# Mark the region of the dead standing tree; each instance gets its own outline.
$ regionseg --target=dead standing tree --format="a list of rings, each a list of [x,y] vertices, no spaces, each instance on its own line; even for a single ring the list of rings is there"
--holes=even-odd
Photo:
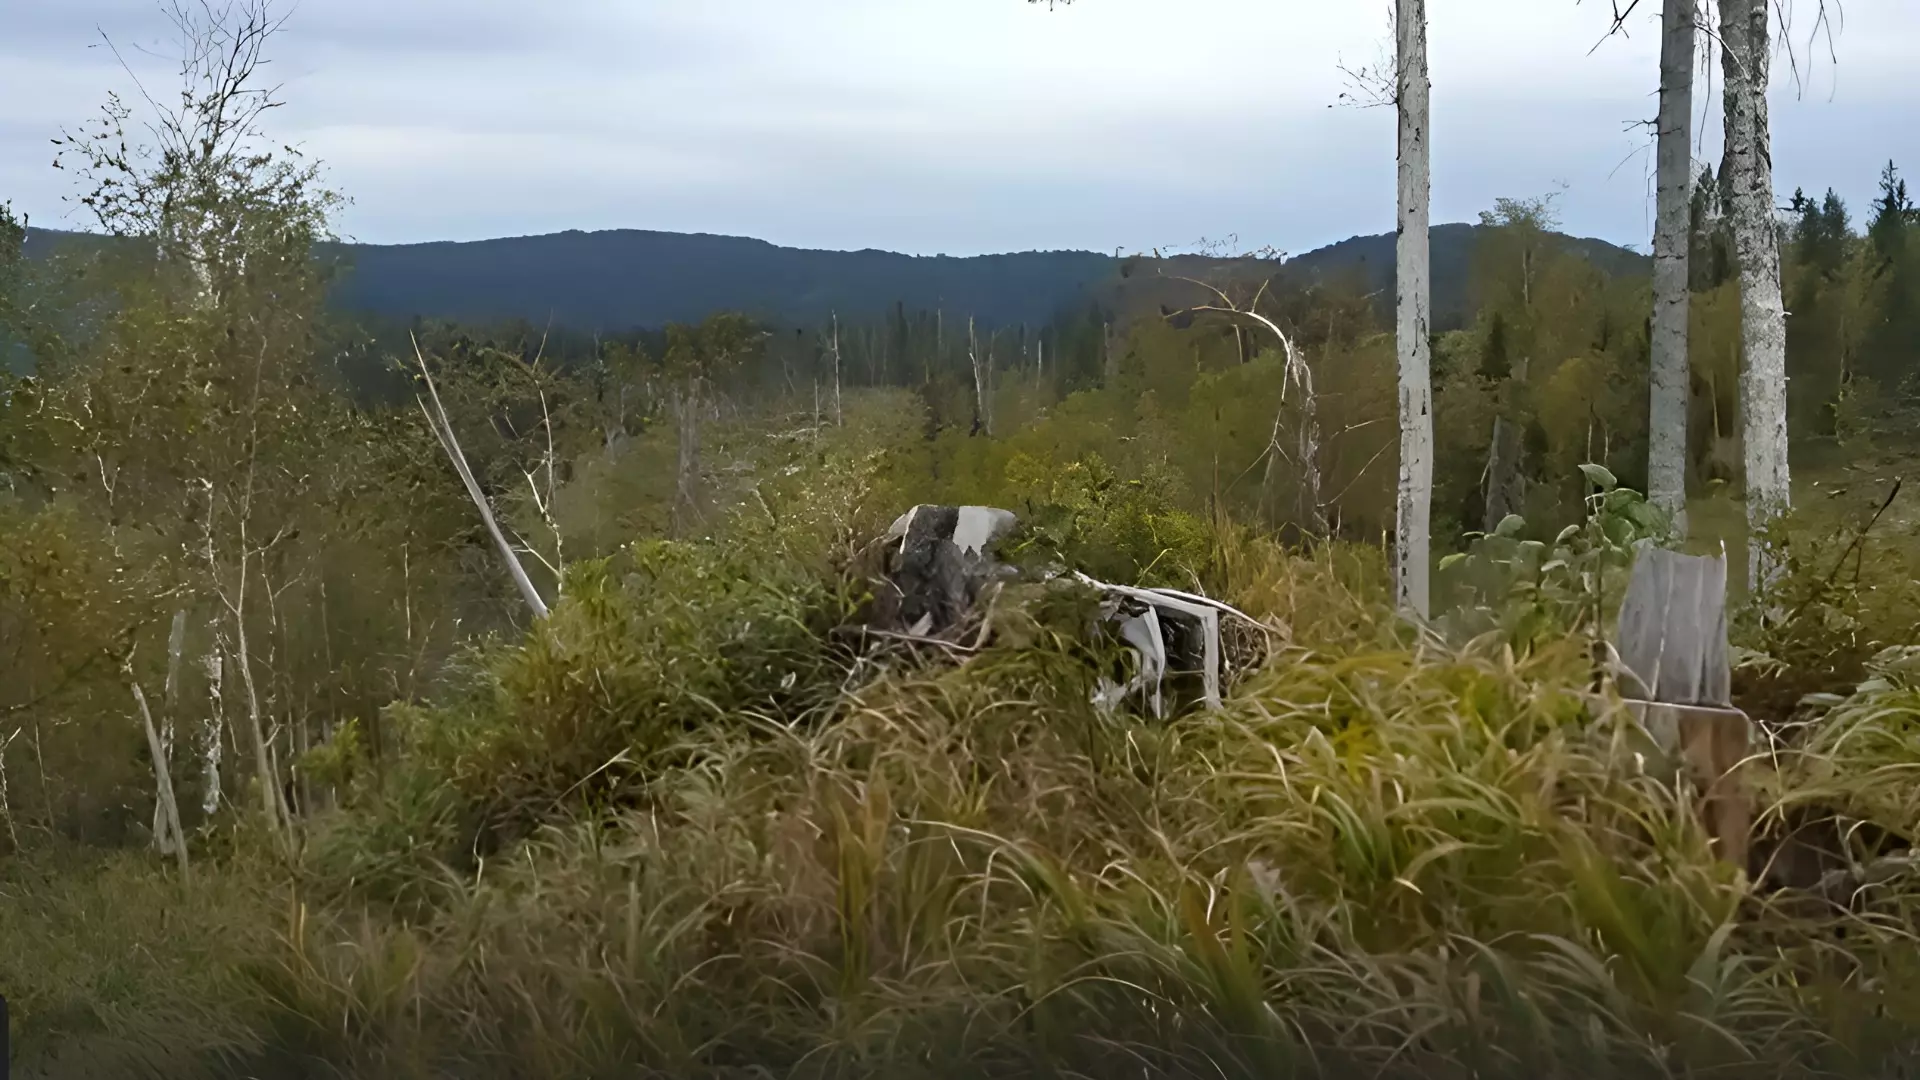
[[[1430,535],[1434,444],[1431,371],[1430,162],[1430,84],[1425,0],[1395,0],[1392,13],[1394,49],[1371,66],[1341,69],[1351,88],[1340,96],[1343,102],[1366,107],[1393,105],[1397,116],[1397,198],[1395,335],[1398,358],[1400,459],[1397,487],[1394,555],[1396,608],[1422,621],[1430,614]]]
[[[1244,360],[1245,348],[1241,333],[1250,325],[1271,333],[1281,350],[1284,365],[1281,389],[1281,408],[1276,410],[1269,443],[1265,451],[1264,488],[1270,498],[1274,486],[1277,461],[1290,459],[1282,438],[1289,389],[1297,395],[1299,415],[1295,430],[1293,462],[1301,474],[1297,510],[1302,526],[1319,536],[1327,533],[1326,506],[1322,499],[1322,434],[1319,419],[1319,405],[1312,372],[1294,338],[1273,319],[1258,310],[1272,279],[1263,280],[1252,299],[1244,305],[1236,303],[1223,288],[1198,279],[1177,275],[1172,277],[1210,292],[1215,302],[1196,305],[1168,314],[1169,318],[1189,317],[1195,314],[1219,315],[1232,321]]]
[[[1690,299],[1690,213],[1694,176],[1692,153],[1694,64],[1699,27],[1698,0],[1662,0],[1657,117],[1653,122],[1656,133],[1656,204],[1653,243],[1653,310],[1650,345],[1648,457],[1648,498],[1668,516],[1677,537],[1686,535],[1687,418],[1691,379],[1688,348]],[[1626,34],[1626,24],[1641,0],[1615,0],[1607,37]]]
[[[989,336],[986,349],[982,352],[976,330],[974,317],[968,316],[968,358],[973,379],[975,412],[974,433],[990,437],[994,434],[993,413],[993,343],[997,333]]]
[[[1784,306],[1780,301],[1778,237],[1774,228],[1771,153],[1766,94],[1772,60],[1768,0],[1717,0],[1724,80],[1725,150],[1722,172],[1728,185],[1742,285],[1742,385],[1750,530],[1757,534],[1791,502],[1786,439]],[[1656,161],[1656,214],[1649,462],[1649,499],[1669,513],[1679,534],[1686,532],[1686,422],[1690,379],[1687,353],[1689,224],[1693,180],[1692,115],[1695,45],[1713,13],[1702,10],[1703,0],[1663,0]],[[1820,0],[1807,44],[1808,52],[1824,33],[1830,57],[1840,4]],[[1642,0],[1614,0],[1609,37],[1622,33]],[[1768,557],[1756,537],[1749,550],[1750,584],[1765,580]],[[1789,6],[1778,5],[1782,40],[1787,39]],[[1798,85],[1801,67],[1789,44],[1788,57]]]
[[[426,398],[416,397],[416,402],[468,493],[513,582],[535,619],[544,619],[549,613],[549,609],[537,590],[513,546],[507,541],[490,503],[468,463],[434,383],[425,357],[415,339],[412,346],[427,393]]]
[[[677,447],[673,526],[677,534],[687,531],[700,519],[701,420],[714,406],[710,396],[714,378],[747,360],[764,347],[769,335],[742,314],[720,313],[695,326],[677,325],[668,327],[668,341],[663,360],[667,378],[673,380],[672,406],[677,426]]]

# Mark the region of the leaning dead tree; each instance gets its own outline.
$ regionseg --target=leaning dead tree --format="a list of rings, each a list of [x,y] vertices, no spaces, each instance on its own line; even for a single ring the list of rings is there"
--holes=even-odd
[[[505,537],[489,502],[468,464],[430,374],[429,366],[415,339],[413,346],[421,375],[427,390],[427,398],[416,397],[416,402],[470,496],[514,583],[536,619],[544,619],[550,611],[534,585],[517,553]]]
[[[1281,392],[1281,409],[1276,411],[1269,443],[1264,453],[1266,490],[1272,491],[1277,461],[1294,456],[1300,479],[1297,508],[1301,524],[1319,536],[1327,533],[1326,508],[1321,496],[1323,478],[1319,467],[1323,443],[1313,373],[1293,339],[1276,321],[1257,310],[1271,283],[1265,279],[1246,306],[1238,305],[1222,288],[1194,278],[1176,275],[1175,279],[1186,282],[1210,292],[1216,302],[1196,305],[1170,314],[1169,318],[1205,312],[1234,320],[1236,333],[1248,324],[1271,333],[1281,350],[1284,364]],[[1293,391],[1299,402],[1299,420],[1294,433],[1294,454],[1289,456],[1283,441],[1283,427],[1289,390]]]

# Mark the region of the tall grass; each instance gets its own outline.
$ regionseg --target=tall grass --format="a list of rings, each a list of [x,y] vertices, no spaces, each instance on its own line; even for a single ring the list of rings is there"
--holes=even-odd
[[[475,657],[467,691],[397,720],[412,739],[399,768],[357,771],[342,808],[317,821],[291,875],[237,853],[186,885],[118,860],[47,889],[0,921],[23,1018],[40,1041],[141,1047],[147,1074],[395,1077],[1538,1076],[1886,1075],[1920,1036],[1920,956],[1912,929],[1920,882],[1903,860],[1882,859],[1833,904],[1788,903],[1713,857],[1684,786],[1650,766],[1643,733],[1586,694],[1591,662],[1579,640],[1537,643],[1519,655],[1494,636],[1461,647],[1410,635],[1388,615],[1378,552],[1332,545],[1304,554],[1222,531],[1207,575],[1271,631],[1264,661],[1234,685],[1223,710],[1159,722],[1096,710],[1091,691],[1112,655],[1087,640],[1084,597],[996,605],[992,644],[963,658],[853,657],[829,630],[853,606],[845,531],[785,509],[809,501],[797,492],[753,544],[677,545],[579,569],[553,619],[522,644]],[[1912,833],[1920,691],[1908,653],[1887,653],[1808,741],[1773,757],[1762,780],[1775,820],[1814,806]]]

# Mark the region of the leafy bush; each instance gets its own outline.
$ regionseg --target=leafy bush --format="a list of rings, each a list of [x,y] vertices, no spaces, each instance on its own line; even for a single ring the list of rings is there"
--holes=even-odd
[[[1584,523],[1567,526],[1549,542],[1527,537],[1525,519],[1511,514],[1490,534],[1475,534],[1468,551],[1445,556],[1439,564],[1443,589],[1451,589],[1458,606],[1443,617],[1442,626],[1457,640],[1495,632],[1520,652],[1569,634],[1603,635],[1637,548],[1666,537],[1670,523],[1638,492],[1622,487],[1605,467],[1588,463],[1580,468],[1590,486]]]
[[[1196,577],[1209,569],[1214,539],[1206,522],[1180,507],[1178,479],[1168,470],[1150,467],[1139,479],[1123,480],[1097,454],[1056,469],[1023,454],[1014,458],[1007,467],[1008,496],[1023,517],[1023,536],[1007,548],[1013,559],[1053,559],[1102,580],[1123,584],[1191,586]]]
[[[1823,528],[1804,514],[1784,515],[1770,527],[1765,539],[1779,559],[1779,572],[1761,595],[1737,611],[1732,631],[1742,653],[1735,671],[1734,700],[1751,714],[1782,724],[1804,716],[1809,695],[1846,694],[1868,676],[1868,663],[1885,649],[1920,642],[1920,556],[1910,540],[1880,522],[1878,513],[1834,528]]]

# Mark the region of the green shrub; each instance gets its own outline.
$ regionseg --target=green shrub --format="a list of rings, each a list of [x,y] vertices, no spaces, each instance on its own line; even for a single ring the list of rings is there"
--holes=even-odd
[[[1209,571],[1213,550],[1213,532],[1205,521],[1180,507],[1178,478],[1169,470],[1150,467],[1139,479],[1123,480],[1096,454],[1055,469],[1030,456],[1017,456],[1007,465],[1007,494],[1013,508],[1023,515],[1023,535],[1007,549],[1013,559],[1054,560],[1102,580],[1121,584],[1192,586],[1197,577]]]

